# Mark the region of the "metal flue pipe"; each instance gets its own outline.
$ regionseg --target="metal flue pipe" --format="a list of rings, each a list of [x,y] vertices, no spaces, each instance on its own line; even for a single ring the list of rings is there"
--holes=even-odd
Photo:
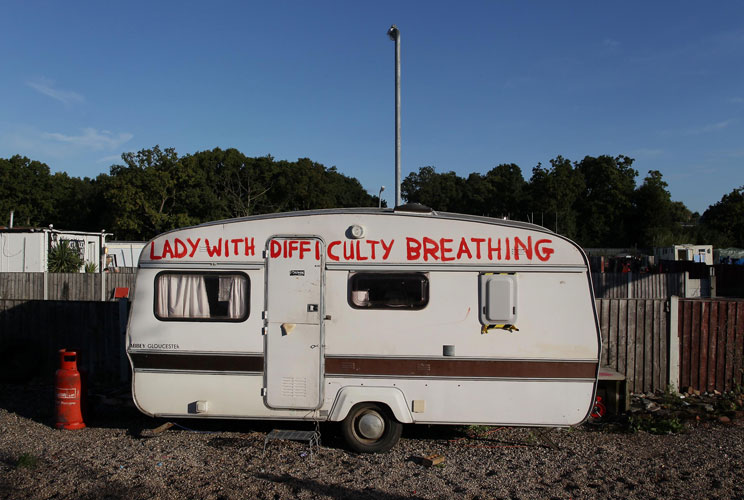
[[[400,32],[396,25],[392,25],[387,33],[390,39],[395,42],[395,206],[401,206],[401,113],[400,108],[401,104],[400,83],[401,76],[400,61]]]

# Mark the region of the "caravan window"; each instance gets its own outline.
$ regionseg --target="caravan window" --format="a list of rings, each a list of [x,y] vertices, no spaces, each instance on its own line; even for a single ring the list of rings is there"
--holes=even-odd
[[[243,321],[249,316],[250,279],[243,273],[208,273],[162,272],[157,275],[156,279],[154,308],[156,317],[161,320],[233,321]]]
[[[428,304],[429,296],[429,285],[428,276],[424,273],[355,273],[350,276],[349,283],[349,302],[354,308],[369,309],[403,309],[416,310],[424,308]]]

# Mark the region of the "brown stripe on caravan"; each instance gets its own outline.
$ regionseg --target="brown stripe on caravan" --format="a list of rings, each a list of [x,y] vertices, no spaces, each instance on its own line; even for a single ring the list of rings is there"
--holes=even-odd
[[[201,371],[224,372],[263,372],[263,355],[240,355],[165,353],[130,353],[134,369]]]
[[[597,363],[593,362],[490,360],[477,360],[411,359],[371,358],[352,358],[334,357],[325,359],[325,370],[327,375],[416,376],[448,377],[467,378],[471,377],[484,378],[530,378],[541,379],[545,378],[574,379],[595,379],[597,370]]]

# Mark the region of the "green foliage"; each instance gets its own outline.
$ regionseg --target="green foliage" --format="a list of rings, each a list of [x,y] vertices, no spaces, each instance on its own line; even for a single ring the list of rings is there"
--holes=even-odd
[[[270,156],[251,158],[234,149],[222,150],[218,148],[180,157],[173,148],[156,147],[122,154],[122,163],[111,166],[109,174],[101,174],[95,179],[70,177],[64,173],[51,174],[47,165],[18,156],[0,160],[0,214],[6,218],[13,209],[17,226],[46,226],[51,223],[57,228],[92,231],[109,230],[119,239],[144,240],[168,230],[213,220],[284,211],[342,207],[377,206],[378,199],[368,194],[357,180],[303,157],[295,162],[276,161]]]
[[[156,147],[122,155],[125,165],[112,165],[110,177],[102,178],[104,197],[108,203],[112,219],[108,227],[115,232],[117,239],[147,239],[167,230],[213,220],[284,211],[361,206],[376,206],[376,199],[368,194],[357,180],[340,174],[334,167],[329,168],[305,158],[296,162],[276,161],[270,156],[249,158],[235,149],[205,151],[181,157],[171,148],[162,149]]]
[[[488,171],[483,177],[472,173],[468,178],[466,187],[468,200],[472,206],[471,213],[494,217],[513,217],[524,204],[524,193],[526,186],[520,167],[514,164],[501,164]]]
[[[35,469],[38,465],[38,458],[34,455],[27,453],[23,453],[18,459],[16,463],[16,468],[20,468]]]
[[[96,273],[98,269],[98,267],[96,263],[92,262],[86,262],[84,266],[84,272],[87,273]]]
[[[681,398],[679,394],[674,386],[670,384],[665,390],[662,396],[662,407],[664,408],[676,410],[683,409],[685,406],[685,400]]]
[[[658,418],[650,417],[630,417],[629,428],[631,432],[643,431],[652,434],[662,435],[669,434],[675,434],[683,432],[686,430],[684,423],[680,421],[678,417],[662,417]]]
[[[744,185],[723,196],[721,200],[708,208],[703,214],[701,222],[703,235],[716,247],[744,247]]]
[[[486,174],[472,173],[466,178],[461,178],[453,172],[439,173],[430,165],[408,175],[402,183],[402,194],[407,201],[422,203],[438,210],[531,221],[568,236],[585,247],[660,246],[697,240],[696,235],[691,229],[696,217],[682,203],[673,201],[660,172],[651,170],[640,187],[636,187],[637,171],[632,168],[633,159],[622,155],[615,157],[605,155],[597,157],[587,157],[576,163],[561,156],[551,159],[549,168],[539,164],[533,168],[529,182],[524,181],[520,167],[513,164],[500,164]]]
[[[52,247],[48,256],[48,271],[58,273],[71,273],[78,272],[84,264],[84,262],[77,249],[72,247],[68,240],[60,240],[57,245]]]
[[[488,433],[492,429],[490,426],[482,425],[468,425],[465,430],[466,434],[471,437],[482,437]]]
[[[188,212],[187,207],[189,200],[188,193],[204,183],[199,172],[184,167],[173,148],[161,149],[157,146],[151,149],[144,149],[136,153],[126,153],[122,155],[125,165],[116,165],[111,167],[111,177],[106,181],[105,198],[110,207],[113,217],[112,228],[120,238],[143,238],[182,226],[195,224],[200,221]]]
[[[9,224],[9,212],[14,209],[15,226],[36,227],[52,224],[58,228],[99,231],[102,227],[104,211],[102,206],[99,187],[94,180],[70,177],[64,173],[51,174],[48,165],[23,157],[15,156],[9,159],[0,159],[0,225]]]
[[[673,202],[667,189],[668,185],[662,179],[662,175],[659,171],[651,170],[641,186],[633,193],[634,211],[631,221],[636,239],[632,243],[637,244],[641,243],[647,246],[669,246],[676,243],[690,241],[695,238],[687,231],[682,226],[691,222],[692,214],[681,202]]]
[[[401,194],[408,202],[419,203],[435,208],[440,211],[463,212],[466,205],[464,201],[466,190],[465,180],[459,177],[455,172],[437,173],[433,167],[428,166],[420,168],[418,173],[410,173],[401,183]]]
[[[501,164],[492,169],[484,175],[473,173],[466,179],[460,178],[455,172],[437,173],[434,167],[428,166],[408,175],[401,183],[401,192],[406,201],[424,204],[440,211],[456,212],[493,217],[508,217],[516,214],[522,204],[526,184],[520,168],[514,164]]]
[[[527,194],[525,198],[525,212],[529,213],[529,218],[569,237],[575,239],[577,235],[578,220],[580,216],[574,208],[577,201],[585,189],[585,183],[583,178],[568,159],[559,156],[550,161],[552,167],[546,168],[539,164],[533,169],[532,176],[526,190]]]
[[[577,238],[584,247],[613,246],[622,246],[628,242],[629,229],[626,224],[626,217],[631,211],[637,171],[631,168],[633,159],[623,156],[614,157],[606,156],[595,157],[586,157],[575,166],[584,181],[584,190],[575,202],[574,208],[581,216],[581,223],[577,229]]]
[[[52,184],[49,167],[45,164],[16,155],[9,159],[0,159],[0,212],[3,218],[8,217],[11,210],[15,210],[15,226],[29,226],[48,225],[49,223],[46,219],[53,209],[54,203]]]
[[[117,239],[144,240],[171,229],[209,221],[267,213],[324,208],[377,206],[379,199],[367,193],[357,179],[343,175],[336,169],[302,158],[294,162],[275,160],[272,156],[248,157],[236,149],[214,149],[181,156],[172,148],[155,147],[122,154],[122,161],[94,179],[69,177],[66,173],[51,174],[48,165],[19,156],[0,160],[0,225],[6,225],[9,212],[14,209],[16,226],[54,226],[60,229],[113,232]],[[628,246],[651,247],[683,242],[711,243],[715,246],[744,246],[744,186],[730,192],[701,216],[691,213],[681,202],[673,201],[660,172],[652,169],[638,187],[631,157],[601,155],[574,162],[559,155],[550,161],[550,166],[536,165],[528,182],[518,165],[501,163],[484,174],[474,172],[463,178],[452,172],[438,173],[433,166],[425,166],[405,177],[401,185],[404,200],[418,202],[437,210],[533,221],[572,238],[585,247]]]

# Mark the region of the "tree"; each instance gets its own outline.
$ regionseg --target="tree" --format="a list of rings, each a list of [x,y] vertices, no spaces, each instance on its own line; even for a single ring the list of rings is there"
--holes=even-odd
[[[327,167],[304,157],[294,161],[277,161],[269,155],[249,158],[235,148],[206,150],[180,157],[173,148],[156,147],[122,154],[122,163],[111,166],[109,174],[99,174],[95,179],[71,177],[63,172],[51,174],[48,165],[17,155],[0,161],[0,225],[14,209],[16,225],[45,226],[52,223],[56,228],[114,232],[117,238],[145,239],[174,228],[215,220],[265,213],[324,208],[377,206],[379,199],[367,193],[357,179],[343,175],[335,166]],[[548,168],[538,163],[527,183],[518,164],[499,164],[484,174],[474,172],[463,178],[452,172],[438,173],[433,166],[425,166],[403,179],[402,196],[408,202],[418,202],[438,210],[533,221],[555,230],[586,246],[666,245],[684,240],[744,246],[741,210],[744,186],[733,191],[706,211],[694,233],[692,227],[700,215],[693,214],[680,202],[674,202],[659,171],[651,170],[637,189],[631,157],[602,155],[573,162],[561,156],[552,159]]]
[[[633,239],[635,243],[649,244],[653,246],[666,246],[673,243],[672,238],[673,233],[672,228],[673,220],[671,195],[666,189],[668,185],[662,178],[662,174],[656,170],[651,170],[641,186],[634,193]]]
[[[115,165],[111,167],[111,176],[105,180],[104,195],[109,204],[113,214],[113,229],[119,238],[145,239],[168,230],[198,223],[199,219],[190,214],[189,206],[194,203],[193,192],[207,188],[199,171],[183,166],[173,148],[162,150],[158,145],[151,149],[144,149],[136,153],[126,153],[121,156],[126,165]]]
[[[275,161],[271,156],[248,158],[236,149],[203,151],[179,158],[174,149],[156,147],[122,155],[125,165],[111,166],[111,175],[100,179],[103,192],[113,214],[111,227],[119,238],[148,238],[166,230],[213,220],[272,212],[341,207],[377,206],[377,199],[369,195],[357,180],[339,173],[335,167],[328,168],[307,158],[300,158],[297,162]]]
[[[45,222],[53,224],[55,228],[91,231],[99,231],[104,228],[103,217],[105,213],[102,206],[100,193],[95,182],[88,178],[69,177],[65,172],[59,172],[52,175],[50,180],[52,204],[51,210]]]
[[[622,155],[614,157],[604,155],[595,158],[588,156],[576,164],[576,169],[582,176],[584,183],[584,190],[577,199],[574,206],[578,216],[577,237],[579,243],[586,247],[609,246],[622,246],[628,243],[626,218],[631,212],[637,171],[632,168],[633,159]]]
[[[744,185],[723,196],[721,200],[708,208],[703,214],[701,219],[702,231],[701,236],[709,243],[719,247],[744,247]]]
[[[182,164],[189,170],[199,172],[204,179],[204,185],[199,189],[190,191],[190,214],[203,221],[247,216],[266,211],[266,207],[261,204],[265,201],[268,188],[265,184],[266,169],[273,161],[270,156],[264,159],[249,158],[236,149],[232,148],[225,150],[216,148],[212,150],[198,152],[181,158]]]
[[[520,167],[513,164],[500,164],[490,170],[484,175],[475,172],[470,174],[464,181],[458,177],[459,190],[457,201],[457,211],[469,214],[493,217],[504,217],[515,218],[523,214],[524,195],[527,184],[522,175]],[[439,205],[444,201],[438,200]]]
[[[662,178],[662,174],[656,170],[651,170],[640,187],[633,194],[633,212],[628,225],[629,241],[644,247],[655,246],[668,246],[680,242],[690,236],[685,233],[682,223],[689,222],[692,214],[682,203],[671,201],[671,195],[667,189],[668,185]]]
[[[575,208],[575,204],[586,188],[583,177],[568,159],[559,156],[550,160],[551,167],[547,168],[539,164],[533,168],[532,176],[526,190],[524,210],[535,223],[539,223],[571,238],[576,238],[578,231],[578,215]]]
[[[412,172],[401,182],[401,195],[408,203],[420,203],[439,211],[462,212],[467,213],[465,197],[466,185],[465,180],[457,176],[455,172],[437,173],[433,166],[426,166],[419,169],[418,173]]]
[[[268,198],[274,211],[286,211],[328,208],[359,207],[368,207],[377,206],[376,200],[365,191],[357,179],[351,178],[339,173],[335,166],[328,168],[307,158],[301,158],[294,162],[281,161],[274,163],[269,184]]]
[[[466,194],[466,200],[464,210],[465,213],[482,216],[491,216],[495,208],[493,203],[496,193],[493,187],[485,178],[481,173],[473,172],[466,178],[464,190]]]
[[[45,226],[49,224],[50,215],[53,211],[52,183],[49,168],[46,164],[17,155],[7,159],[0,159],[0,213],[3,219],[9,218],[10,210],[14,211],[14,225],[37,226]]]

